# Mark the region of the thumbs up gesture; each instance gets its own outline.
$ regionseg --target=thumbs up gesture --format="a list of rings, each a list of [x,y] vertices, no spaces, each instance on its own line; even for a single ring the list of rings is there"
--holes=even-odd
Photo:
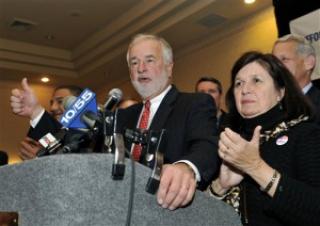
[[[10,102],[13,113],[18,115],[21,116],[28,117],[33,120],[36,116],[40,114],[43,108],[39,103],[36,96],[31,88],[28,83],[26,78],[23,78],[22,82],[21,83],[21,89],[13,89],[11,92]]]
[[[229,163],[236,168],[248,174],[252,171],[256,169],[261,165],[263,161],[260,156],[259,144],[259,140],[260,136],[261,126],[257,126],[254,131],[253,137],[248,141],[244,139],[237,133],[228,128],[224,129],[226,130],[220,134],[219,147],[219,156],[225,161]]]

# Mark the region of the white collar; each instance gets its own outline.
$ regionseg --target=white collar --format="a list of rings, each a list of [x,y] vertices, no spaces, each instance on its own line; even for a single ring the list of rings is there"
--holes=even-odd
[[[166,89],[157,96],[151,99],[150,102],[151,104],[150,109],[150,113],[148,123],[148,129],[161,103],[165,96],[169,91],[172,87],[172,85],[169,85]],[[139,121],[137,125],[139,125],[139,123],[141,119],[142,113],[144,110],[145,106],[143,106],[142,111],[141,110]],[[143,101],[143,105],[145,102],[146,101]]]
[[[303,93],[305,94],[311,89],[312,85],[312,84],[310,81],[302,90]]]
[[[162,100],[172,87],[172,85],[169,85],[168,87],[157,96],[151,99],[150,98],[151,106],[156,105],[157,107],[157,105],[159,106]],[[142,102],[145,103],[145,100]]]

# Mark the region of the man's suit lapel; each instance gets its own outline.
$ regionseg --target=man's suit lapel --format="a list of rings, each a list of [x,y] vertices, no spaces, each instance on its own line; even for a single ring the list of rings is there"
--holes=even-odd
[[[137,124],[140,116],[140,113],[143,107],[143,105],[144,104],[140,103],[138,104],[133,107],[129,117],[130,119],[128,123],[128,128],[137,128]]]
[[[309,91],[305,94],[308,96],[311,98],[312,98],[315,92],[314,86],[313,86],[309,89],[311,90],[307,90]]]
[[[178,91],[173,85],[172,87],[166,95],[162,101],[154,117],[150,126],[150,129],[155,130],[159,130],[163,129],[167,120],[167,119],[171,112],[178,95]]]
[[[320,103],[320,93],[319,89],[318,89],[313,85],[310,89],[306,94],[310,99],[313,104],[314,104],[317,108]]]

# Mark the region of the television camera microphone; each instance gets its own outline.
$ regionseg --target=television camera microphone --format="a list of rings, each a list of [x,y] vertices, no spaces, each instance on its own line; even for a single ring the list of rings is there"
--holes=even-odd
[[[83,123],[81,119],[81,115],[85,112],[89,111],[97,113],[97,106],[94,93],[88,89],[86,89],[77,97],[73,96],[69,96],[64,99],[63,105],[66,110],[63,115],[60,121],[62,128],[56,134],[48,133],[39,140],[40,143],[43,147],[37,154],[38,157],[54,154],[58,152],[63,152],[63,153],[75,151],[79,148],[80,144],[81,144],[90,139],[91,135],[86,132],[80,130],[87,129],[87,126]],[[73,133],[69,132],[73,129],[75,129]]]
[[[66,135],[68,130],[65,128],[63,128],[54,134],[48,133],[39,140],[39,142],[43,147],[36,153],[37,157],[40,157],[48,155],[54,154],[61,148],[62,144],[63,141]]]
[[[66,110],[60,121],[63,126],[67,128],[74,128],[79,129],[88,128],[88,125],[84,121],[83,116],[84,118],[87,112],[91,112],[89,118],[94,115],[98,115],[98,106],[96,100],[96,94],[89,89],[85,89],[79,96],[80,97],[70,96],[66,97],[63,102],[63,105]],[[109,91],[108,97],[106,101],[103,106],[103,111],[111,111],[114,106],[122,99],[122,92],[119,88],[115,88]],[[110,122],[114,119],[106,119],[107,123],[109,120]]]
[[[117,103],[121,100],[122,96],[122,92],[119,88],[115,88],[109,91],[108,97],[101,110],[99,112],[96,100],[96,96],[90,89],[86,89],[82,92],[78,98],[72,96],[68,97],[64,100],[64,107],[66,110],[61,120],[62,125],[67,128],[81,130],[86,130],[89,136],[81,136],[81,141],[87,137],[91,137],[90,139],[94,138],[98,140],[96,148],[104,149],[104,147],[108,147],[108,150],[111,150],[111,146],[113,142],[113,131],[114,115],[111,111]],[[72,147],[76,147],[74,144]]]

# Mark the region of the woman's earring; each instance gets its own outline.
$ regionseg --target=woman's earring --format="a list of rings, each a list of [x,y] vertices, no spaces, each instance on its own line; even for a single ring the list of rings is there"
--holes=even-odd
[[[277,99],[278,105],[280,110],[282,111],[283,109],[282,102],[281,104],[281,99],[278,95]]]

